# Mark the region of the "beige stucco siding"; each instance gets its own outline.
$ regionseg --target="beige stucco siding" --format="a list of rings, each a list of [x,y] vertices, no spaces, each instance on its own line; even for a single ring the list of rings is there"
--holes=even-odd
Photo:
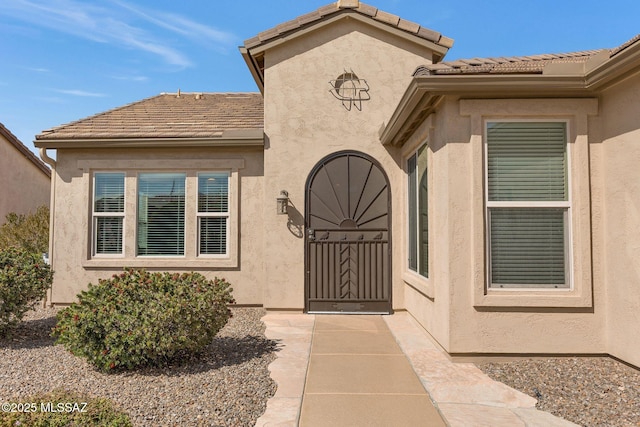
[[[265,230],[264,249],[266,272],[264,305],[270,308],[304,308],[304,237],[305,181],[314,166],[326,155],[343,150],[357,150],[370,155],[381,164],[391,181],[393,250],[393,304],[395,308],[404,308],[403,288],[400,284],[404,250],[398,242],[402,237],[405,211],[403,200],[404,175],[399,155],[394,149],[389,151],[379,143],[378,132],[383,122],[390,116],[409,82],[412,73],[419,64],[431,61],[430,51],[358,21],[346,19],[295,39],[283,46],[270,49],[265,53],[265,189],[263,217]],[[354,73],[368,83],[370,99],[361,103],[361,112],[354,104],[350,111],[330,93],[330,82],[346,71]],[[276,216],[275,211],[275,200],[280,190],[287,190],[293,207],[289,216]]]
[[[601,286],[594,286],[591,260],[592,230],[590,218],[591,202],[591,179],[598,181],[597,168],[591,169],[588,139],[588,122],[596,119],[597,103],[596,99],[532,100],[461,100],[449,96],[441,102],[436,113],[430,116],[405,145],[411,146],[428,139],[431,171],[429,175],[430,255],[431,272],[425,292],[421,293],[408,286],[405,295],[407,308],[448,352],[462,354],[485,353],[605,353],[605,289]],[[572,289],[564,291],[518,291],[492,292],[486,290],[486,249],[484,175],[484,128],[486,119],[566,120],[569,128],[569,169],[571,208],[571,265]],[[599,242],[593,238],[594,252]]]
[[[603,92],[602,103],[601,145],[603,177],[603,206],[598,208],[602,215],[602,232],[603,250],[596,255],[604,260],[604,276],[601,286],[606,288],[607,304],[606,326],[609,353],[640,367],[640,341],[637,336],[640,325],[640,157],[640,123],[637,118],[640,105],[640,76],[636,76]]]
[[[0,224],[4,223],[7,214],[13,212],[24,214],[33,213],[39,206],[49,206],[50,190],[50,178],[46,174],[11,143],[0,134]]]
[[[56,304],[66,304],[74,301],[77,294],[90,283],[96,283],[99,278],[106,278],[126,267],[137,267],[157,271],[198,271],[209,277],[224,277],[232,284],[236,301],[240,304],[261,304],[263,287],[262,228],[259,218],[262,214],[263,180],[263,158],[261,149],[132,149],[58,150],[55,178],[56,192],[55,204],[56,214],[53,238],[54,244],[52,258],[55,273],[50,302]],[[195,256],[196,236],[188,231],[185,240],[186,257],[144,258],[135,256],[136,174],[140,172],[188,172],[191,176],[197,172],[228,169],[232,165],[240,165],[237,171],[237,184],[232,183],[230,212],[236,211],[239,218],[235,233],[229,234],[231,248],[237,247],[235,260],[203,259]],[[95,171],[126,172],[125,190],[126,194],[125,233],[124,238],[125,256],[96,257],[91,254],[91,180]],[[188,181],[186,193],[186,204],[193,203],[196,190]],[[195,217],[186,215],[187,230],[195,230]]]

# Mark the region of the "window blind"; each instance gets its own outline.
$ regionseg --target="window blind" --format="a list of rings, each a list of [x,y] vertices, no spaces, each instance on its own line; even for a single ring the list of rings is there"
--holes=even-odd
[[[510,201],[525,200],[534,201],[567,200],[566,163],[566,124],[562,122],[504,122],[502,123],[489,123],[487,131],[488,149],[488,195],[490,201]]]
[[[425,144],[418,150],[418,204],[419,222],[418,226],[419,246],[419,273],[428,278],[428,257],[429,253],[428,236],[428,203],[427,180],[427,145]]]
[[[94,201],[93,205],[94,217],[94,250],[95,254],[121,254],[123,250],[124,195],[124,173],[96,173],[94,176]]]
[[[567,246],[566,231],[568,220],[567,162],[566,151],[567,142],[566,122],[501,122],[487,124],[487,199],[489,230],[490,262],[490,287],[568,287],[566,266],[567,262]],[[519,206],[509,206],[513,201]]]
[[[565,214],[565,209],[502,209],[491,209],[490,218],[491,272],[492,284],[500,286],[519,285],[555,285],[560,286],[565,284],[565,236],[564,232]]]
[[[137,255],[184,255],[185,225],[185,185],[186,173],[141,173],[138,177],[138,218]]]
[[[222,255],[227,253],[227,242],[229,211],[229,173],[200,173],[198,176],[198,212],[199,242],[199,253],[205,255]]]
[[[408,206],[409,210],[408,217],[408,226],[409,230],[408,237],[408,268],[417,272],[418,259],[417,236],[417,156],[414,155],[408,159]]]

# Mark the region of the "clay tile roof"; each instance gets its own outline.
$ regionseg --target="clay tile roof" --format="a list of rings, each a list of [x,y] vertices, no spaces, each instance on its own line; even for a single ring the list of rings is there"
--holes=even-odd
[[[19,151],[45,174],[50,177],[51,173],[50,169],[46,166],[44,162],[41,160],[30,150],[8,129],[0,122],[0,135],[2,136],[12,145]]]
[[[274,28],[261,32],[256,36],[244,41],[244,46],[249,49],[270,41],[308,25],[313,24],[333,15],[353,11],[377,21],[409,33],[421,38],[435,43],[447,48],[450,48],[453,44],[453,40],[427,28],[422,27],[418,24],[402,19],[397,16],[380,10],[372,6],[359,2],[357,6],[339,6],[339,2],[335,2],[320,8],[313,12],[301,16],[292,20],[279,25]]]
[[[584,63],[602,50],[591,50],[586,51],[570,53],[512,57],[488,58],[478,58],[447,61],[436,64],[430,64],[421,66],[414,72],[414,76],[441,75],[500,74],[513,74],[517,73],[528,74],[541,74],[546,66],[551,63]]]
[[[110,139],[129,138],[207,138],[220,137],[223,132],[231,130],[262,129],[264,125],[263,104],[262,94],[256,93],[178,93],[168,94],[164,93],[159,95],[136,102],[77,121],[44,131],[35,137],[37,141]]]
[[[611,51],[611,57],[612,57],[634,44],[638,42],[640,42],[640,34],[639,34],[634,37],[620,46],[616,48]]]

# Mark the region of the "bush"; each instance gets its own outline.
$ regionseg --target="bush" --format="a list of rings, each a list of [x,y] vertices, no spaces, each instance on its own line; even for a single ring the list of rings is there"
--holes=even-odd
[[[85,427],[129,427],[134,426],[127,414],[116,409],[110,400],[102,398],[91,398],[77,393],[73,393],[62,390],[57,390],[50,393],[38,395],[10,403],[20,404],[22,411],[18,412],[0,412],[0,426],[58,427],[80,426]],[[63,410],[53,413],[50,408]],[[77,406],[64,406],[69,403],[73,404],[77,403]],[[25,404],[30,405],[25,408]]]
[[[9,213],[6,217],[6,222],[0,228],[0,249],[5,249],[11,247],[26,249],[26,251],[40,254],[48,252],[49,226],[49,208],[46,206],[42,206],[37,209],[35,213],[28,215],[21,215],[14,213]]]
[[[45,297],[47,289],[52,285],[53,274],[48,265],[44,263],[40,255],[28,252],[22,249],[10,248],[0,251],[0,336],[4,336],[21,321],[25,313],[32,308]]]
[[[230,285],[223,279],[208,280],[199,273],[150,273],[144,270],[127,269],[124,273],[114,276],[108,280],[100,280],[97,286],[90,284],[88,290],[79,293],[78,302],[59,312],[57,316],[58,322],[52,333],[59,343],[76,356],[84,357],[99,369],[105,371],[125,369],[129,370],[144,366],[157,366],[165,364],[181,355],[197,353],[204,349],[227,322],[231,315],[228,304],[233,303]]]

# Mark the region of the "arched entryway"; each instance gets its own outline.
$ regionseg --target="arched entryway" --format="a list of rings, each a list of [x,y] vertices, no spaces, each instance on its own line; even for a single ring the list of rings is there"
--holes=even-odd
[[[391,313],[391,195],[388,177],[378,162],[366,154],[354,151],[342,151],[327,156],[317,164],[311,172],[306,182],[305,231],[305,311],[315,313]]]

